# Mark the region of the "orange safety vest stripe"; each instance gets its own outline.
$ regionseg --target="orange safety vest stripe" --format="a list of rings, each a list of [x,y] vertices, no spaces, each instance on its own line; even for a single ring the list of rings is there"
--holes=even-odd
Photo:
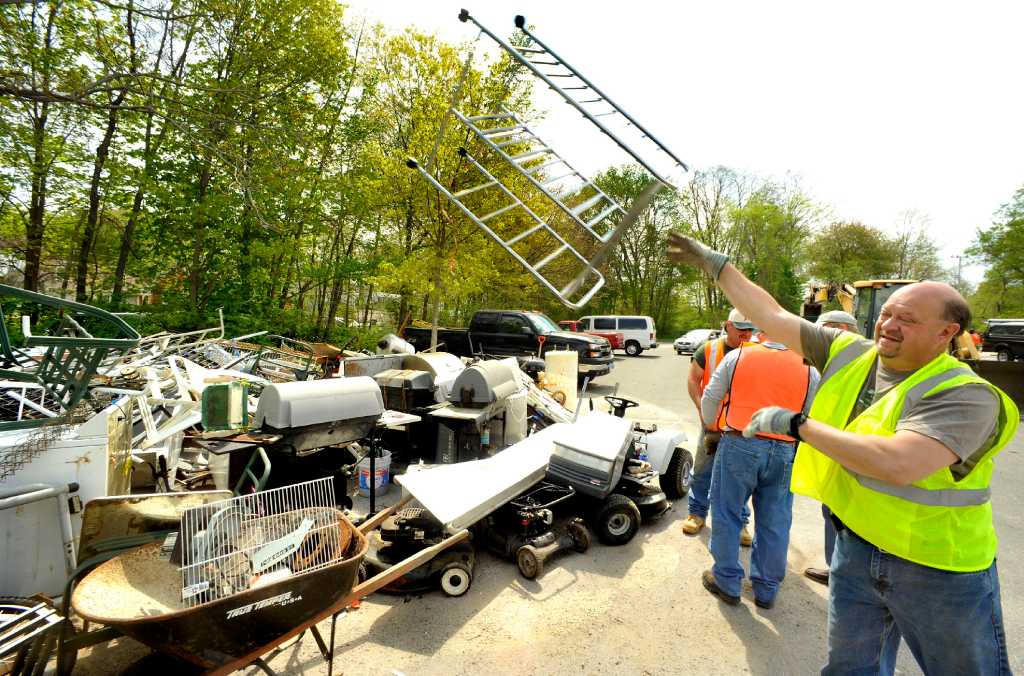
[[[725,338],[719,338],[712,341],[706,341],[704,345],[704,367],[701,380],[700,389],[701,395],[707,386],[716,368],[721,362],[724,357]]]
[[[801,411],[805,403],[810,382],[810,369],[799,355],[789,350],[778,350],[758,344],[747,343],[741,346],[729,390],[723,400],[718,421],[718,428],[740,431],[746,428],[756,411],[768,406],[780,406],[793,411]],[[757,437],[791,441],[795,440],[787,435],[762,433]]]

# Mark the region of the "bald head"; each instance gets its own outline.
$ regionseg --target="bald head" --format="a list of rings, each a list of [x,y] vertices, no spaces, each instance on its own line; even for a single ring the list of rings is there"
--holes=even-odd
[[[883,305],[874,329],[874,337],[884,364],[897,370],[916,370],[947,350],[950,342],[970,324],[971,314],[968,304],[957,290],[945,283],[929,281],[907,285],[895,291]]]
[[[907,298],[909,302],[928,307],[935,313],[934,318],[958,324],[961,330],[956,333],[964,331],[971,323],[971,312],[968,303],[954,287],[946,283],[934,281],[924,281],[905,286],[894,292],[890,298]]]

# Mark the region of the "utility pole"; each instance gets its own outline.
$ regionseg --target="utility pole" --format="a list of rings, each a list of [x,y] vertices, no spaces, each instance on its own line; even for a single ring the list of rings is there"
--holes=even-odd
[[[960,291],[961,285],[962,263],[962,255],[956,255],[951,258],[955,258],[957,261],[957,269],[955,287]]]

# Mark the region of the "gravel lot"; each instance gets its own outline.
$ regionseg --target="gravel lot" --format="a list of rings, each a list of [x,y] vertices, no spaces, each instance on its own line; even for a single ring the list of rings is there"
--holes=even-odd
[[[787,577],[774,610],[756,609],[748,588],[739,607],[724,606],[702,588],[699,574],[713,563],[707,549],[708,531],[693,539],[682,534],[678,526],[687,514],[684,500],[658,522],[642,527],[638,536],[625,547],[610,548],[597,543],[585,554],[570,553],[550,562],[546,574],[535,582],[521,578],[513,565],[481,552],[473,585],[468,594],[455,600],[437,592],[407,598],[377,594],[366,599],[359,609],[338,618],[335,673],[364,675],[425,674],[816,674],[825,657],[827,590],[799,574],[806,567],[823,565],[822,520],[817,502],[796,498]],[[620,395],[639,400],[642,406],[629,412],[631,418],[681,427],[694,440],[697,416],[685,393],[685,375],[689,360],[665,344],[636,358],[618,357],[614,373],[598,380],[594,395],[609,394],[617,381]],[[1024,434],[1020,434],[1002,454],[992,487],[1003,562],[1010,553],[1024,551],[1024,525],[1019,517],[1024,501]],[[1004,564],[1001,571],[1002,595],[1012,668],[1024,672],[1024,633],[1020,630],[1024,607],[1024,569]],[[162,659],[149,659],[146,668],[121,668],[149,651],[132,640],[123,639],[80,655],[77,674],[107,674],[127,671],[158,674]],[[269,662],[281,674],[326,674],[326,666],[309,636],[304,641],[288,646]],[[897,673],[920,673],[904,646]]]

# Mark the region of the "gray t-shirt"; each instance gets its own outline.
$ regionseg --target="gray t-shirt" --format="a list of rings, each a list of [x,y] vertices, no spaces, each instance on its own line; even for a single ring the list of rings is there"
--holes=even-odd
[[[957,480],[961,479],[972,469],[989,446],[996,430],[1001,404],[989,387],[978,384],[970,384],[945,390],[921,400],[902,412],[896,427],[897,431],[911,431],[927,436],[940,442],[961,459],[949,469]],[[831,344],[842,332],[838,329],[824,327],[804,321],[801,326],[801,345],[805,359],[820,371],[824,370]],[[859,396],[852,417],[858,415],[872,403],[912,374],[888,369],[876,360],[873,376],[869,376]]]

